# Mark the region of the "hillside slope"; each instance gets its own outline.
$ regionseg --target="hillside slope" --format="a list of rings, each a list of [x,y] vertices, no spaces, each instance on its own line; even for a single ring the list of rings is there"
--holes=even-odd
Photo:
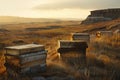
[[[83,25],[81,26],[86,28],[82,31],[84,32],[93,32],[101,30],[109,30],[114,31],[118,29],[120,30],[120,19],[118,19],[114,20],[108,21],[96,23],[87,25]]]

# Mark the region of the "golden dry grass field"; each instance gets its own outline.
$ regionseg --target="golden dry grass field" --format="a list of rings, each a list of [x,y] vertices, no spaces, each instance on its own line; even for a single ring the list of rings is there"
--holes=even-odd
[[[1,24],[0,27],[0,50],[1,48],[0,55],[0,73],[2,73],[1,76],[5,70],[4,63],[5,61],[4,56],[3,54],[5,53],[3,49],[3,47],[7,46],[24,44],[31,43],[36,43],[45,45],[46,49],[48,50],[47,59],[47,63],[49,67],[47,72],[45,73],[49,76],[53,75],[58,74],[62,76],[64,75],[68,76],[73,75],[76,77],[76,80],[85,80],[88,78],[84,76],[84,75],[77,72],[79,70],[74,70],[74,68],[69,67],[61,63],[56,62],[59,58],[59,56],[57,52],[58,44],[58,40],[70,40],[71,38],[71,33],[78,32],[89,32],[90,34],[94,34],[96,31],[101,30],[110,30],[115,31],[116,29],[120,29],[120,19],[111,21],[106,22],[102,22],[88,25],[80,25],[80,21],[66,21],[48,22],[25,23],[13,24]],[[104,37],[103,40],[100,41],[95,39],[92,39],[91,44],[90,42],[89,47],[87,50],[87,55],[88,63],[90,66],[90,70],[93,70],[90,72],[100,72],[100,70],[105,71],[107,72],[105,74],[105,75],[109,73],[107,71],[112,70],[111,73],[112,77],[105,76],[101,78],[99,79],[93,79],[96,80],[118,80],[120,77],[119,72],[118,74],[120,64],[118,64],[120,61],[120,56],[118,57],[120,46],[120,36],[119,35],[115,36],[114,38],[114,36],[109,39],[108,38],[106,43]],[[7,79],[0,76],[1,77],[0,79]],[[93,80],[92,78],[95,76],[91,76],[91,80]],[[116,48],[118,48],[118,51],[116,51]],[[55,71],[57,72],[55,73],[51,73]],[[118,79],[116,78],[116,74],[118,78],[119,77]],[[28,80],[30,79],[26,79],[24,80]],[[111,79],[114,78],[115,76],[115,79]],[[100,66],[100,68],[97,67]],[[107,45],[107,49],[106,47]]]

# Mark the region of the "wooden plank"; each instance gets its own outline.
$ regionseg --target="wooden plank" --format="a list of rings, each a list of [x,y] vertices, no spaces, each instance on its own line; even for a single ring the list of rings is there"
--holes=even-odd
[[[6,66],[7,72],[8,72],[12,75],[16,74],[20,75],[29,74],[33,73],[46,71],[46,66],[47,68],[46,63],[42,63],[44,64],[39,64],[32,66],[30,66],[22,68],[16,67],[12,65],[10,66],[6,65],[7,67]]]
[[[19,59],[13,58],[12,59],[8,59],[7,58],[6,63],[20,68],[28,67],[40,64],[46,63],[46,58],[38,59],[33,61],[25,62],[21,63]]]
[[[6,47],[6,49],[12,49],[16,50],[14,49],[18,50],[22,50],[26,49],[24,50],[29,49],[38,48],[45,47],[43,45],[33,44],[28,44],[24,45],[14,46]]]
[[[37,55],[24,57],[21,58],[21,64],[22,64],[33,61],[37,60],[46,59],[47,55],[45,54],[40,54],[42,55]]]
[[[64,40],[60,40],[59,43],[58,47],[59,46],[61,48],[78,48],[82,47],[87,48],[87,43],[84,41],[76,41]]]
[[[86,36],[81,36],[83,37],[79,36],[75,36],[74,35],[73,40],[82,40],[89,41],[90,39],[90,37]]]
[[[97,31],[96,33],[96,37],[108,36],[112,36],[113,34],[113,32],[111,31]]]
[[[30,67],[43,64],[46,64],[46,59],[42,59],[38,60],[30,62],[23,64],[22,63],[20,67],[23,68]]]
[[[28,53],[20,55],[7,54],[7,53],[3,55],[8,56],[12,56],[18,58],[22,58],[32,56],[45,54],[46,54],[46,56],[48,51],[46,50],[42,50],[44,51],[34,52],[30,53],[26,54]]]
[[[8,72],[12,75],[16,74],[20,75],[24,74],[37,73],[35,72],[45,71],[47,66],[46,65],[45,63],[41,64],[40,64],[28,67],[22,68],[15,68],[12,66],[8,66],[7,68],[7,72]]]
[[[90,37],[89,33],[73,33],[72,36],[72,40],[82,40],[88,42],[90,41]]]
[[[13,50],[7,49],[6,52],[6,54],[9,54],[14,56],[19,55],[19,50]]]
[[[45,47],[40,47],[42,48],[36,48],[28,49],[20,50],[20,53],[18,54],[22,54],[29,53],[36,52],[45,50]]]
[[[6,54],[16,55],[28,53],[41,51],[46,49],[45,48],[43,45],[42,45],[28,44],[28,45],[14,46],[4,48],[6,49]]]
[[[20,59],[21,58],[32,56],[45,54],[47,53],[47,50],[42,50],[44,51],[33,52],[32,54],[32,52],[28,54],[24,54],[20,55]]]
[[[41,65],[37,65],[30,67],[22,68],[21,71],[21,73],[34,73],[42,71],[45,71],[46,67],[46,64],[39,64]]]

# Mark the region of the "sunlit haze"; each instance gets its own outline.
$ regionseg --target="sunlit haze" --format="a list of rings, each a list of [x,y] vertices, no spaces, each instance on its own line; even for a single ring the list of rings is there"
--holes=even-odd
[[[40,18],[70,18],[83,19],[87,17],[87,15],[91,14],[89,12],[89,11],[97,9],[112,8],[116,8],[120,7],[119,2],[120,4],[120,0],[110,0],[112,1],[108,0],[0,0],[0,16],[18,16],[23,17]]]

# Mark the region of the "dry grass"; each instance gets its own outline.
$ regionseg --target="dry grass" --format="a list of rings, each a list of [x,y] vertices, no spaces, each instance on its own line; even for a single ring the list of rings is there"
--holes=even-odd
[[[119,74],[120,68],[120,63],[119,65],[120,61],[120,58],[119,60],[120,54],[119,55],[120,51],[120,38],[119,34],[113,34],[115,35],[108,37],[109,36],[105,36],[100,38],[93,39],[91,43],[87,53],[88,65],[91,66],[95,66],[96,68],[101,67],[103,70],[102,69],[103,73],[105,69],[106,71],[107,72],[103,75],[109,75],[107,76],[106,76],[105,80],[107,79],[108,80],[112,80],[110,79],[115,80],[119,80],[120,78],[119,79],[120,74],[119,76],[120,72]],[[97,73],[99,73],[98,71]]]
[[[48,51],[47,59],[47,63],[48,65],[50,60],[52,63],[50,63],[52,67],[49,66],[49,70],[47,71],[51,70],[50,72],[46,72],[45,75],[50,75],[53,76],[56,72],[57,72],[57,76],[60,76],[65,73],[64,72],[65,71],[66,71],[65,74],[68,76],[70,76],[70,75],[74,77],[75,77],[75,76],[79,78],[80,74],[73,70],[70,72],[69,73],[70,69],[68,70],[63,64],[63,66],[56,62],[54,62],[52,62],[57,60],[55,59],[59,59],[59,54],[58,56],[57,50],[58,40],[63,40],[61,39],[69,40],[71,36],[70,33],[72,32],[76,32],[80,31],[81,27],[80,29],[78,22],[65,22],[67,23],[62,22],[58,25],[60,26],[64,26],[62,28],[46,30],[29,31],[26,30],[26,28],[30,27],[31,29],[34,25],[34,28],[46,26],[49,26],[59,24],[57,23],[50,23],[46,24],[44,23],[38,24],[40,23],[24,24],[20,24],[10,25],[6,25],[6,29],[10,32],[4,32],[0,34],[5,34],[0,37],[1,43],[3,43],[7,46],[12,45],[20,45],[18,44],[13,43],[13,41],[18,40],[22,40],[26,43],[38,42],[36,43],[41,44],[42,44],[46,46],[46,48]],[[1,62],[5,61],[4,60],[4,59],[0,62],[3,66],[5,64]],[[52,72],[54,73],[51,75],[51,73]],[[78,24],[77,26],[74,24]],[[2,69],[5,67],[0,68]],[[2,53],[1,56],[3,55]],[[55,70],[57,69],[57,71]],[[25,80],[27,80],[26,78]],[[76,75],[75,74],[76,72]],[[74,76],[73,75],[74,73]]]
[[[72,76],[71,75],[77,78],[80,80],[80,78],[83,80],[84,80],[85,76],[80,73],[76,70],[71,67],[69,67],[65,65],[62,63],[55,62],[53,61],[57,61],[55,60],[59,58],[59,56],[57,52],[57,41],[62,39],[69,40],[71,39],[71,37],[70,33],[77,32],[81,32],[86,30],[90,30],[98,27],[100,28],[106,26],[108,27],[119,22],[120,22],[120,20],[115,20],[117,21],[106,22],[89,25],[80,25],[78,21],[76,22],[69,22],[51,23],[38,23],[22,24],[4,25],[4,27],[9,31],[7,32],[0,32],[0,39],[1,43],[5,43],[6,46],[13,45],[19,45],[12,42],[19,39],[20,39],[27,43],[37,42],[37,43],[45,45],[47,50],[48,50],[47,63],[49,66],[48,71],[49,72],[44,74],[49,76],[51,76],[57,74],[57,75],[61,76],[65,76],[61,74],[64,74],[68,76]],[[92,43],[90,43],[89,48],[87,52],[88,65],[89,63],[91,67],[95,66],[98,67],[102,67],[103,71],[106,70],[103,66],[107,67],[111,69],[111,66],[112,68],[114,63],[114,70],[119,69],[119,64],[118,64],[120,61],[116,57],[115,59],[108,55],[117,56],[116,55],[117,53],[115,52],[116,50],[120,45],[120,37],[119,35],[115,35],[115,36],[103,39],[95,41],[92,41]],[[62,26],[62,28],[46,30],[29,31],[25,29],[27,28],[34,28],[50,26],[53,25]],[[0,64],[2,64],[3,66],[4,62],[3,54],[4,53],[0,52],[2,58],[1,59]],[[2,67],[0,71],[2,71],[3,67]],[[53,74],[51,75],[51,72],[53,72]],[[100,79],[103,80],[105,79]],[[107,46],[107,50],[106,48]],[[109,55],[107,54],[109,53]],[[107,70],[109,70],[108,68]],[[26,78],[25,80],[27,80]],[[106,78],[105,80],[107,80]],[[110,80],[109,78],[108,80]],[[56,72],[58,73],[55,73]]]

